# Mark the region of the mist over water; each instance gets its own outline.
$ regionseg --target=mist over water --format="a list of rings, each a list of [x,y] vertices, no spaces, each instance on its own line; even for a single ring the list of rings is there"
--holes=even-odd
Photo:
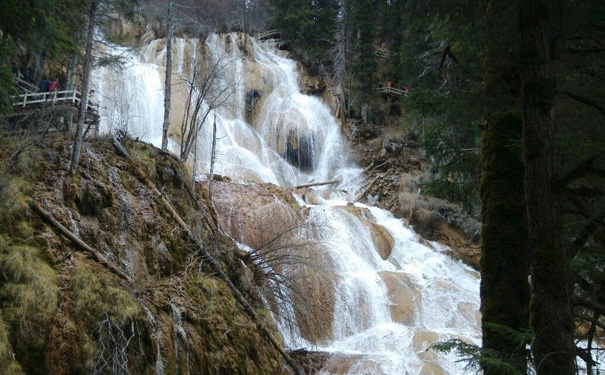
[[[465,374],[455,358],[425,350],[434,342],[458,338],[480,345],[479,312],[479,276],[477,272],[445,255],[441,246],[435,243],[428,247],[420,243],[414,232],[388,211],[358,204],[354,207],[346,206],[361,190],[363,183],[362,169],[353,162],[346,139],[341,133],[340,124],[320,98],[302,94],[300,73],[296,63],[274,47],[270,41],[262,42],[236,34],[210,35],[206,40],[175,38],[173,46],[173,102],[171,121],[175,129],[179,128],[186,97],[186,80],[200,80],[204,67],[221,66],[220,76],[208,97],[227,91],[222,105],[210,111],[198,137],[196,176],[205,179],[209,170],[213,120],[217,125],[217,156],[215,172],[237,181],[268,182],[285,187],[340,179],[340,185],[320,189],[333,189],[312,205],[297,197],[300,207],[305,206],[319,242],[320,252],[328,259],[330,283],[318,287],[327,289],[333,301],[332,315],[321,319],[329,320],[328,339],[318,343],[306,337],[302,330],[277,319],[287,347],[327,351],[335,354],[322,371],[326,374]],[[128,59],[124,69],[97,68],[93,76],[102,116],[101,132],[109,132],[125,127],[132,136],[160,146],[163,115],[165,40],[153,40],[136,53],[115,48]],[[296,313],[291,306],[283,305],[278,308],[301,327],[313,324],[313,320]],[[375,233],[391,239],[390,253],[383,258]],[[171,149],[178,154],[180,138],[172,135]]]

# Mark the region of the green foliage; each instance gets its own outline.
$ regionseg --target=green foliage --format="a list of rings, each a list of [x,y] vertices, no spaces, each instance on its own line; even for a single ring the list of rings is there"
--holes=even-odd
[[[17,46],[21,49],[44,58],[56,58],[66,52],[73,53],[77,52],[75,41],[73,37],[83,24],[82,7],[86,0],[31,0],[26,2],[18,0],[3,0],[0,4],[0,113],[6,113],[12,111],[10,96],[16,94],[14,83],[15,76],[10,70],[10,61],[15,52]]]
[[[454,339],[443,342],[433,344],[429,349],[444,353],[454,352],[459,357],[458,361],[465,364],[465,371],[471,371],[473,370],[478,372],[482,369],[487,370],[502,375],[527,375],[527,363],[516,363],[509,357],[503,353],[494,350],[482,348],[476,345],[470,344],[458,339]],[[520,351],[525,351],[525,347],[530,341],[533,335],[531,331],[517,331],[505,326],[491,323],[487,323],[490,329],[497,332],[502,337],[512,342],[517,342]]]
[[[18,362],[13,359],[13,355],[14,351],[10,341],[8,328],[3,319],[0,315],[0,373],[7,375],[24,375],[23,371],[21,367]]]
[[[436,175],[434,179],[424,185],[425,193],[453,202],[460,203],[466,212],[471,212],[477,201],[478,186],[477,181],[480,175],[480,159],[476,148],[470,149],[463,149],[453,134],[449,134],[441,127],[435,127],[428,132],[424,145],[426,152],[433,158],[433,171]]]
[[[329,52],[332,46],[335,32],[338,7],[337,0],[323,0],[319,1],[301,0],[275,0],[271,3],[272,15],[271,28],[281,29],[282,39],[287,40],[301,55],[311,67],[316,68],[329,63]]]
[[[352,0],[352,13],[353,33],[354,37],[353,48],[355,59],[353,63],[353,73],[359,82],[359,87],[361,91],[367,93],[371,92],[374,86],[374,79],[377,67],[375,53],[376,26],[374,16],[374,5],[372,0]]]
[[[11,68],[8,63],[8,57],[12,54],[14,49],[11,43],[3,42],[0,39],[0,114],[12,112],[12,101],[11,95],[17,94],[14,84],[14,80],[15,76],[11,70]]]
[[[581,250],[571,262],[571,267],[577,278],[585,280],[590,285],[597,287],[601,285],[605,285],[605,251],[603,247],[597,246],[584,246]]]
[[[29,212],[29,208],[26,201],[31,189],[30,184],[23,180],[18,178],[12,178],[8,175],[0,175],[0,233],[5,233],[9,234],[14,238],[20,238],[24,239],[32,235],[32,228],[24,220],[27,216]]]

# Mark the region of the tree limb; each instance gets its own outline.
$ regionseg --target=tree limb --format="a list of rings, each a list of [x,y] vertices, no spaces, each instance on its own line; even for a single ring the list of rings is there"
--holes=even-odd
[[[605,116],[605,110],[602,106],[590,99],[580,96],[569,91],[564,91],[563,93],[567,96],[581,103],[591,107],[597,110],[601,115]]]
[[[597,312],[601,315],[605,315],[605,306],[595,302],[579,297],[576,296],[574,299],[574,305],[578,306],[582,306],[590,309]]]
[[[45,221],[50,224],[73,243],[78,248],[88,253],[98,262],[109,270],[128,282],[132,284],[135,283],[133,279],[120,269],[107,260],[101,253],[91,247],[53,218],[51,214],[45,210],[33,200],[29,198],[28,202],[29,206]]]
[[[605,154],[605,151],[604,151],[590,157],[584,161],[579,164],[566,174],[557,181],[558,187],[562,187],[567,185],[571,182],[576,179],[592,172],[599,174],[598,171],[599,171],[594,165],[594,161]]]
[[[595,325],[601,328],[601,329],[605,329],[605,323],[604,323],[589,316],[588,315],[577,312],[575,312],[574,315],[576,317],[586,321],[590,322]]]

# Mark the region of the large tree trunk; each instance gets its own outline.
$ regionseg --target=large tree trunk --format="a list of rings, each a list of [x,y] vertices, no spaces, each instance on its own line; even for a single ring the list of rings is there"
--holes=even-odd
[[[523,165],[519,149],[512,146],[521,139],[521,121],[517,114],[498,114],[491,117],[483,133],[482,162],[483,170],[480,190],[483,222],[481,233],[482,242],[481,265],[481,300],[483,348],[500,353],[502,359],[522,373],[526,370],[527,358],[524,342],[519,342],[508,330],[520,331],[528,328],[530,291],[527,279],[529,270],[528,263],[527,225],[525,205],[523,198]],[[490,361],[482,361],[484,375],[501,375],[500,369],[490,366]]]
[[[165,86],[164,109],[164,116],[162,134],[162,142],[161,147],[162,151],[167,152],[168,140],[168,132],[170,124],[170,117],[169,119],[170,112],[171,90],[172,62],[172,45],[173,31],[174,29],[172,19],[172,9],[174,4],[174,0],[169,1],[167,13],[167,40],[166,55]]]
[[[94,38],[94,33],[95,21],[98,5],[100,0],[93,0],[91,4],[87,34],[85,55],[83,65],[83,71],[82,88],[80,106],[79,116],[73,149],[70,170],[70,174],[74,175],[77,171],[83,138],[85,121],[87,112],[89,94],[90,76],[92,65],[92,46]]]
[[[532,346],[537,375],[574,375],[575,346],[573,340],[573,329],[570,303],[573,290],[568,256],[563,246],[562,227],[556,188],[556,149],[554,123],[555,82],[551,70],[550,45],[548,35],[547,7],[542,0],[519,0],[519,38],[523,109],[523,154],[525,166],[525,195],[527,204],[529,237],[531,253],[531,271],[533,284],[530,322],[535,334]]]
[[[520,148],[514,146],[519,144],[522,132],[519,108],[510,98],[518,99],[520,87],[516,77],[517,67],[510,63],[512,52],[501,40],[506,38],[496,38],[489,47],[484,66],[483,90],[486,101],[486,121],[482,136],[482,176],[480,190],[483,223],[481,233],[482,242],[481,265],[481,302],[483,347],[486,351],[481,363],[485,375],[501,375],[501,368],[488,359],[496,352],[504,362],[520,373],[525,373],[527,365],[526,343],[519,340],[519,336],[510,333],[527,330],[529,322],[529,305],[530,295],[528,279],[529,267],[526,208],[523,196],[523,177],[524,167]],[[492,0],[486,6],[486,32],[493,35],[503,31],[495,29],[496,20],[511,11],[511,4],[501,0]]]

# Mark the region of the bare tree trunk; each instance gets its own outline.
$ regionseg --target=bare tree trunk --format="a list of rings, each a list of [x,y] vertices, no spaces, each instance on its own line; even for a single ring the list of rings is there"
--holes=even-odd
[[[196,133],[194,137],[193,149],[194,147],[193,154],[192,175],[191,184],[191,188],[194,193],[195,191],[195,181],[197,165],[197,161],[198,153],[197,146],[198,138],[197,140],[197,135]]]
[[[70,169],[70,174],[74,175],[77,172],[83,138],[84,128],[87,110],[89,94],[90,76],[92,65],[92,47],[94,36],[95,19],[96,17],[98,5],[101,0],[92,0],[89,16],[89,23],[87,32],[86,47],[85,55],[83,65],[83,72],[82,87],[79,116],[74,144]]]
[[[216,150],[216,115],[214,116],[213,129],[213,136],[212,140],[211,159],[210,164],[209,181],[209,200],[212,204],[212,197],[213,179],[214,169]]]
[[[172,9],[174,4],[174,0],[169,1],[167,13],[167,36],[166,57],[165,86],[164,109],[164,117],[162,133],[162,139],[161,150],[167,153],[168,139],[167,140],[170,123],[170,117],[169,119],[170,112],[171,90],[172,60],[172,41],[174,28],[172,20]]]
[[[574,375],[575,346],[573,339],[573,323],[570,306],[573,290],[568,257],[563,245],[561,220],[556,183],[556,149],[554,121],[555,79],[551,71],[550,43],[548,29],[548,8],[543,0],[519,0],[519,37],[523,111],[523,154],[525,166],[525,192],[527,207],[532,280],[533,284],[530,322],[535,334],[532,346],[537,375]]]

